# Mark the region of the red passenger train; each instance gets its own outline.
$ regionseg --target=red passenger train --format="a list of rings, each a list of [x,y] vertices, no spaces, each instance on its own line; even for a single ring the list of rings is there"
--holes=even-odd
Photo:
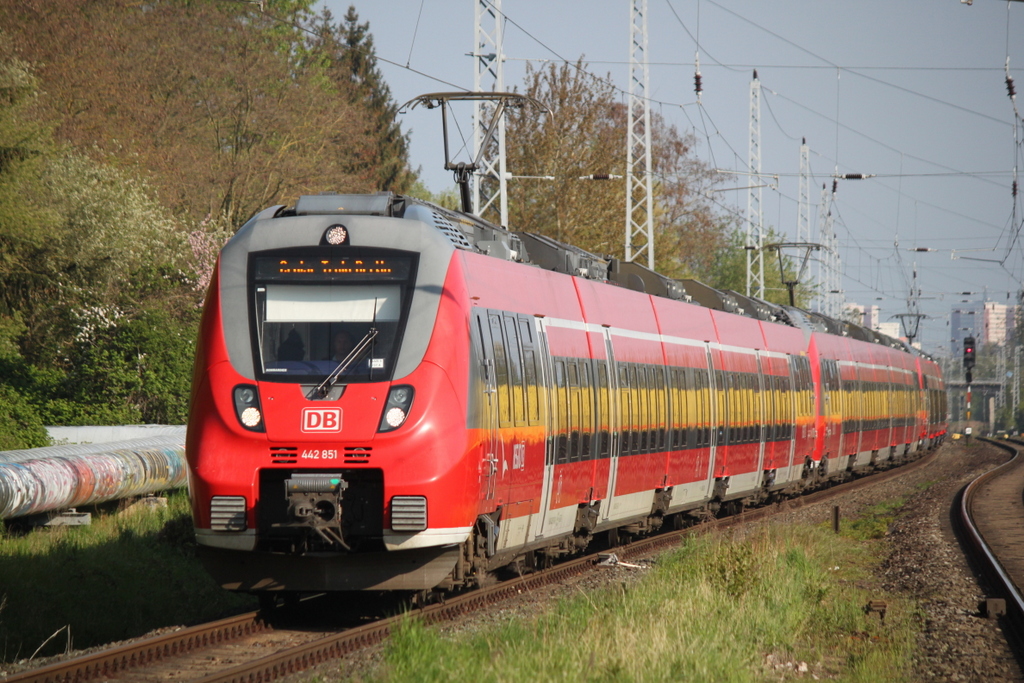
[[[707,514],[788,495],[857,472],[895,464],[941,442],[946,432],[946,394],[938,364],[898,342],[860,327],[685,281],[670,280],[637,265],[605,259],[537,235],[509,232],[472,216],[394,194],[302,196],[293,207],[272,206],[243,225],[221,254],[206,302],[198,348],[186,449],[197,538],[206,567],[225,588],[248,591],[426,590],[474,585],[501,568],[529,569],[583,549],[599,533],[611,540]]]

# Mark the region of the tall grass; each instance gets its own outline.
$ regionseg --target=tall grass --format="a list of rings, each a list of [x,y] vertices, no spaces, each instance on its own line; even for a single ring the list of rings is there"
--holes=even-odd
[[[563,601],[550,613],[529,621],[507,620],[490,630],[467,637],[446,637],[409,619],[389,641],[385,664],[377,680],[390,681],[754,681],[796,678],[803,663],[810,674],[849,681],[906,680],[915,639],[914,605],[889,596],[885,622],[864,610],[869,599],[883,597],[860,587],[875,559],[870,545],[820,528],[768,526],[742,537],[702,536],[689,541],[679,550],[662,557],[645,579]]]
[[[251,598],[225,592],[202,570],[194,556],[194,542],[187,494],[181,491],[170,496],[167,508],[102,509],[94,514],[91,526],[43,528],[25,532],[10,528],[0,528],[0,661],[29,657],[48,639],[38,656],[139,636],[155,628],[210,619],[251,605]]]

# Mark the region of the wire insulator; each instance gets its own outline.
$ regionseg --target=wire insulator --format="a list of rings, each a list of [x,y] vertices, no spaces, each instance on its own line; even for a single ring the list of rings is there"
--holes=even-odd
[[[1018,182],[1016,179],[1012,181],[1011,192],[1013,198],[1016,198],[1018,194]]]
[[[702,77],[700,71],[695,71],[694,82],[695,92],[699,97],[702,92]]]
[[[837,192],[837,187],[838,185],[837,180],[834,179],[832,189],[832,193],[834,196]]]
[[[1014,84],[1013,78],[1007,74],[1006,83],[1008,95],[1011,99],[1014,99],[1016,94]]]

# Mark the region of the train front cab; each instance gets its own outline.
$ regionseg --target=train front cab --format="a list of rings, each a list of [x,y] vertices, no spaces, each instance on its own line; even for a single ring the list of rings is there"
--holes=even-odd
[[[418,221],[356,215],[300,215],[281,218],[265,211],[243,227],[222,253],[203,319],[187,442],[191,489],[200,555],[208,569],[226,589],[300,591],[431,588],[451,572],[476,519],[477,468],[467,455],[473,445],[466,427],[469,341],[466,288],[449,241]],[[327,380],[340,366],[333,343],[342,331],[367,347],[333,383]],[[350,236],[343,245],[325,245],[325,232],[342,223]]]

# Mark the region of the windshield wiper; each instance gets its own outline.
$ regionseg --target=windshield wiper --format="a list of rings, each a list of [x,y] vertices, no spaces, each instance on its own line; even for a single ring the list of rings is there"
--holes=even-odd
[[[339,364],[325,379],[316,389],[317,394],[322,398],[326,398],[333,386],[349,366],[353,363],[369,349],[373,339],[377,336],[378,332],[375,327],[371,327],[367,333]]]

